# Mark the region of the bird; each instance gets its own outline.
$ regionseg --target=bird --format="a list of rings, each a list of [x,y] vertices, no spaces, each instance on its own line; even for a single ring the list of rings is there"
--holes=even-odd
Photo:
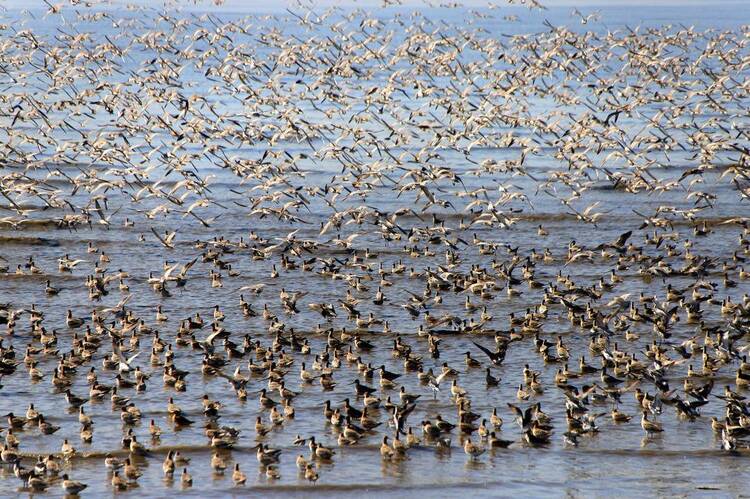
[[[191,487],[193,482],[192,476],[188,473],[187,468],[183,468],[183,470],[181,474],[181,483],[183,487]]]
[[[498,366],[502,365],[506,355],[506,351],[502,348],[498,348],[497,351],[493,352],[481,345],[475,342],[471,342],[476,346],[484,353],[488,356],[493,365]]]
[[[305,479],[313,483],[317,482],[319,478],[319,475],[312,463],[307,463],[304,474]]]
[[[119,471],[115,471],[111,480],[111,484],[113,489],[122,491],[128,489],[128,482],[119,475]]]
[[[464,443],[464,451],[473,461],[480,455],[482,454],[487,450],[470,441],[472,439],[466,439]]]
[[[247,476],[241,470],[240,472],[239,463],[235,463],[234,469],[232,475],[232,480],[236,486],[243,485],[247,482]]]
[[[650,435],[656,433],[660,433],[664,431],[663,426],[657,422],[651,421],[647,419],[647,412],[643,411],[641,421],[641,426],[646,433]]]
[[[77,495],[88,487],[88,485],[78,481],[71,480],[67,474],[63,474],[62,477],[61,486],[63,490],[66,494]]]
[[[211,458],[211,467],[215,473],[220,475],[223,474],[227,466],[224,460],[217,454],[213,454]]]

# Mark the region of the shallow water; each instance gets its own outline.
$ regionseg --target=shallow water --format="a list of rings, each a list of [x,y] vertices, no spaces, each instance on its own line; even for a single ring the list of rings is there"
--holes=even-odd
[[[363,317],[370,313],[389,323],[394,332],[382,333],[380,325],[359,333],[376,347],[362,359],[402,375],[398,383],[421,397],[408,423],[417,430],[419,421],[439,415],[455,423],[456,408],[445,388],[433,401],[431,390],[390,354],[397,333],[436,373],[444,361],[460,370],[459,383],[471,395],[472,410],[487,418],[495,407],[505,421],[500,437],[516,441],[509,449],[488,452],[473,461],[466,458],[455,431],[449,451],[428,445],[411,448],[403,461],[383,463],[378,451],[388,415],[381,409],[382,426],[351,447],[336,447],[337,432],[323,419],[323,402],[354,398],[351,383],[359,377],[355,366],[343,361],[332,392],[298,382],[299,362],[314,360],[296,353],[286,386],[302,393],[294,399],[296,416],[259,441],[282,450],[279,481],[270,482],[257,468],[255,418],[269,413],[260,410],[255,393],[267,384],[259,375],[250,380],[248,401],[239,401],[224,378],[200,375],[201,351],[175,346],[175,366],[191,371],[184,394],[161,385],[161,368],[148,363],[151,336],[142,337],[137,365],[152,376],[144,393],[122,390],[143,411],[143,422],[133,427],[140,440],[153,449],[153,457],[138,460],[142,474],[137,487],[117,495],[221,497],[250,495],[351,496],[356,493],[395,498],[414,495],[498,497],[523,494],[533,497],[586,496],[742,496],[750,483],[749,451],[725,454],[709,426],[710,416],[723,417],[723,403],[713,398],[693,423],[678,419],[669,406],[659,418],[666,431],[648,439],[638,423],[639,409],[631,392],[624,394],[619,409],[635,417],[628,423],[614,424],[607,414],[599,419],[600,433],[582,436],[578,448],[563,443],[565,397],[552,381],[559,364],[544,364],[530,337],[510,345],[505,363],[492,372],[502,380],[499,387],[486,389],[483,369],[466,370],[464,352],[488,364],[472,341],[491,347],[493,334],[443,336],[439,359],[431,359],[425,339],[416,335],[421,320],[412,320],[400,305],[424,289],[424,279],[392,274],[385,306],[372,304],[380,262],[387,269],[399,261],[419,271],[445,264],[443,244],[429,246],[436,256],[415,258],[403,251],[406,240],[387,243],[370,226],[344,226],[340,236],[362,231],[353,246],[361,256],[367,248],[373,255],[370,270],[348,268],[343,271],[361,276],[369,291],[352,290]],[[108,192],[110,211],[120,208],[109,227],[82,225],[75,230],[57,229],[53,220],[64,212],[55,209],[30,213],[33,223],[0,229],[1,251],[12,272],[0,276],[0,302],[11,302],[14,308],[36,307],[45,312],[44,327],[58,330],[60,352],[69,351],[73,332],[65,324],[65,310],[88,319],[92,308],[113,307],[125,296],[113,285],[100,302],[90,302],[83,283],[99,254],[85,253],[88,242],[111,257],[108,272],[127,270],[131,297],[126,306],[158,331],[161,338],[173,345],[180,320],[199,313],[209,321],[214,305],[220,305],[233,342],[247,335],[267,346],[274,340],[263,317],[243,318],[238,303],[238,288],[264,282],[262,295],[244,294],[259,313],[265,305],[319,353],[326,345],[326,335],[313,332],[318,324],[337,329],[354,327],[339,306],[337,318],[327,323],[306,306],[314,302],[336,302],[349,289],[345,282],[302,270],[282,269],[278,256],[256,261],[248,248],[222,256],[240,276],[223,275],[223,288],[212,288],[208,274],[214,265],[197,260],[185,288],[166,298],[157,296],[146,282],[150,272],[160,273],[165,261],[187,263],[203,253],[193,243],[221,236],[231,241],[246,240],[251,232],[275,242],[297,228],[296,238],[326,241],[337,233],[318,234],[331,212],[323,202],[311,196],[309,206],[297,213],[308,223],[291,223],[249,215],[248,198],[264,191],[238,191],[238,177],[204,159],[195,166],[199,176],[212,175],[211,197],[233,209],[211,206],[199,212],[204,221],[219,216],[208,228],[177,213],[147,221],[141,213],[159,203],[146,199],[136,204],[115,188]],[[439,151],[464,184],[439,183],[456,209],[432,207],[423,214],[413,192],[401,194],[379,186],[363,201],[355,197],[340,203],[339,208],[367,205],[385,212],[412,205],[424,219],[409,215],[400,219],[405,228],[430,226],[433,213],[470,244],[472,237],[517,247],[520,255],[550,247],[555,261],[537,263],[535,278],[547,284],[561,271],[583,287],[607,277],[614,261],[597,257],[590,263],[566,263],[567,244],[572,238],[589,247],[616,239],[621,233],[635,228],[631,241],[640,246],[651,229],[636,230],[643,219],[631,210],[650,214],[660,205],[694,209],[684,190],[631,194],[609,188],[601,176],[576,206],[580,209],[598,200],[606,212],[596,225],[579,223],[528,177],[476,172],[476,165],[453,149]],[[58,359],[40,356],[38,368],[47,375],[41,382],[29,382],[22,364],[14,375],[2,377],[0,413],[23,414],[29,401],[61,430],[49,437],[34,429],[18,433],[28,467],[36,455],[58,452],[63,439],[69,439],[81,454],[65,465],[69,475],[89,485],[85,495],[97,497],[113,492],[102,461],[107,452],[125,456],[120,444],[124,429],[108,400],[85,404],[95,422],[93,444],[80,442],[77,416],[49,381]],[[693,253],[728,260],[737,249],[741,228],[721,222],[750,214],[735,187],[718,170],[704,174],[705,187],[717,196],[712,208],[699,212],[696,221],[706,220],[712,231],[706,238],[693,238],[693,223],[675,216],[678,249],[685,238],[694,239]],[[690,24],[699,29],[742,30],[732,6],[719,6],[707,12],[699,7],[601,8],[602,21],[591,27],[601,33],[634,25]],[[468,201],[460,192],[510,182],[533,203],[511,202],[517,222],[510,231],[478,226],[459,232]],[[230,465],[237,461],[249,476],[246,488],[233,487],[230,476],[214,476],[208,466],[211,450],[201,427],[204,419],[199,398],[204,394],[222,403],[220,423],[242,430],[235,449],[223,452]],[[500,19],[473,20],[492,35],[545,32],[544,19],[583,30],[567,8],[554,8],[545,14],[513,9],[522,22],[511,23]],[[507,402],[526,406],[535,401],[552,416],[555,433],[549,445],[535,449],[524,444]],[[471,295],[471,301],[485,307],[494,318],[484,326],[489,331],[509,329],[509,313],[520,315],[540,302],[544,291],[521,285],[522,296],[510,298],[499,288],[490,301]],[[573,370],[581,353],[596,367],[599,359],[587,349],[592,334],[571,325],[562,306],[552,306],[540,336],[553,342],[559,334],[573,353],[570,363]],[[310,436],[336,448],[336,459],[319,467],[320,480],[313,486],[298,473],[294,459],[309,450],[291,445],[295,435]],[[603,295],[599,304],[626,293],[665,296],[662,279],[644,280],[634,266],[618,273],[625,281]],[[293,186],[319,186],[341,171],[341,164],[331,159],[299,162],[304,176],[288,175]],[[169,449],[179,449],[191,459],[192,488],[163,478],[160,463]],[[473,244],[462,246],[453,272],[467,273],[474,264],[489,269],[493,259],[507,261],[508,254],[501,245],[495,255],[481,255]],[[229,95],[211,92],[209,83],[191,68],[180,77],[222,110],[238,110]],[[428,307],[435,318],[445,313],[478,320],[479,310],[469,315],[464,308],[465,293],[444,292],[442,303]],[[521,403],[515,396],[526,363],[539,372],[546,390]],[[693,151],[674,151],[654,176],[670,179],[694,164]],[[621,350],[639,355],[655,339],[648,324],[633,324],[639,340],[614,339]],[[545,148],[528,162],[529,171],[541,181],[560,165]],[[445,21],[447,34],[461,28],[456,16],[473,19],[467,10],[427,9],[424,18]],[[20,361],[31,334],[25,314],[3,344],[14,346]],[[165,408],[170,395],[196,425],[174,432]],[[706,278],[718,284],[717,298],[728,296],[740,303],[749,286],[732,274],[738,286],[724,289],[717,269]],[[472,150],[472,160],[517,158],[518,148],[482,147]],[[312,36],[283,15],[271,21],[250,17],[251,22],[306,37]],[[306,292],[295,315],[285,315],[278,298],[281,289]],[[24,493],[9,468],[0,470],[0,497]],[[107,338],[93,359],[101,383],[112,384],[116,373],[101,369],[101,358],[110,351]],[[697,333],[681,312],[681,320],[672,327],[674,344]],[[178,230],[174,250],[166,250],[150,233],[152,227],[161,234],[168,228]],[[54,15],[42,20],[43,11],[32,24],[34,31],[51,38],[56,27]],[[244,158],[261,158],[265,142],[225,150]],[[15,276],[12,271],[32,254],[43,274]],[[51,163],[73,177],[86,168],[104,169],[107,165],[83,161],[80,165]],[[86,260],[70,273],[57,272],[57,259],[65,255]],[[735,365],[717,372],[715,393],[734,382]],[[350,254],[329,244],[314,254],[320,258],[352,258]],[[134,52],[124,64],[137,70],[153,54],[146,50]],[[681,388],[687,369],[686,363],[668,372],[671,387]],[[88,394],[84,368],[80,368],[71,390],[79,396]],[[724,324],[717,307],[704,308],[706,325]],[[165,432],[157,443],[148,438],[148,420],[153,419]],[[307,143],[283,142],[284,148],[291,155],[310,151]],[[533,112],[548,113],[556,104],[541,99],[529,103]],[[222,371],[230,375],[238,364],[246,375],[249,356],[230,362]],[[245,14],[218,11],[215,18],[244,23]],[[112,24],[80,25],[100,38]],[[677,288],[694,283],[693,278],[675,276],[667,281]],[[623,118],[623,127],[631,131],[643,124],[638,117]],[[56,297],[44,295],[45,279],[63,291]],[[103,112],[89,126],[106,128],[111,119]],[[600,380],[596,373],[570,381],[578,386]],[[153,320],[157,303],[170,318],[163,324]],[[403,148],[404,152],[417,152],[426,136]],[[325,123],[324,117],[308,108],[310,122]],[[542,223],[551,235],[540,239],[535,229]],[[590,411],[608,413],[610,404],[593,405]],[[380,395],[398,400],[398,390],[382,390]],[[86,199],[88,192],[68,196],[74,204]],[[259,43],[251,48],[261,56],[271,50]],[[182,177],[171,176],[160,187],[169,188]],[[63,494],[56,482],[45,495]],[[198,153],[203,146],[189,143],[184,149]],[[10,20],[23,17],[15,10],[4,14]],[[207,327],[194,333],[199,340],[208,335]],[[29,170],[30,177],[44,176],[47,171]],[[135,222],[133,228],[121,225],[126,216]],[[317,149],[326,146],[323,139],[311,141]],[[728,163],[737,158],[729,153],[719,158]],[[199,25],[198,14],[183,14]],[[273,264],[279,271],[278,278],[270,278]],[[731,118],[747,126],[747,116]],[[23,170],[5,165],[4,173]],[[53,150],[41,153],[50,162]],[[379,15],[390,23],[387,10]],[[699,355],[690,361],[700,367]]]

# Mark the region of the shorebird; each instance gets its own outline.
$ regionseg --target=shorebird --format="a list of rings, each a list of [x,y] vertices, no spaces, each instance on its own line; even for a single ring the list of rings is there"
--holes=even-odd
[[[63,490],[66,494],[77,495],[88,487],[88,485],[78,481],[71,480],[67,474],[63,474],[61,478],[62,478],[61,486]]]
[[[470,439],[466,439],[464,443],[464,452],[469,455],[472,460],[474,460],[480,455],[482,454],[487,450],[474,443]]]

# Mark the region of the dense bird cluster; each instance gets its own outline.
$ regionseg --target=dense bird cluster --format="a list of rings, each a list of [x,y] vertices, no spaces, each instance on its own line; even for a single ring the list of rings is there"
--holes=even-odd
[[[734,453],[748,447],[750,407],[741,391],[750,384],[750,298],[747,294],[750,219],[738,215],[748,194],[750,38],[747,29],[727,32],[680,27],[592,31],[553,25],[533,34],[505,34],[482,27],[490,19],[511,30],[515,19],[493,8],[465,12],[466,23],[450,23],[403,11],[377,17],[363,10],[295,8],[282,15],[224,18],[218,14],[171,14],[133,5],[123,14],[73,1],[0,25],[0,191],[4,242],[29,247],[26,256],[2,259],[0,369],[5,385],[28,376],[33,385],[24,396],[0,393],[0,407],[8,409],[0,460],[32,491],[58,484],[74,495],[88,486],[71,478],[80,459],[101,458],[114,491],[133,488],[147,462],[162,458],[163,475],[190,488],[193,467],[208,468],[239,486],[249,481],[237,451],[252,449],[267,480],[279,480],[281,460],[295,460],[301,479],[316,483],[341,456],[340,448],[377,442],[384,463],[404,462],[416,448],[448,453],[458,443],[470,460],[520,447],[575,446],[611,426],[640,423],[647,443],[666,430],[663,419],[675,417],[716,434],[716,447]],[[211,454],[191,458],[161,441],[198,427]],[[102,427],[121,427],[121,446],[101,454],[90,450]],[[314,430],[296,431],[298,401],[315,406]],[[58,414],[38,408],[46,396],[67,407]],[[56,436],[64,425],[77,427],[81,441]],[[76,240],[59,252],[50,230]],[[511,386],[501,404],[489,406],[486,396]],[[268,444],[279,433],[300,453]],[[608,206],[608,194],[632,201],[632,207]],[[237,406],[244,416],[236,425],[221,421]],[[574,12],[581,25],[597,22],[597,15]],[[533,245],[513,243],[519,233],[532,234]],[[556,392],[555,404],[541,406],[544,392]],[[19,281],[35,291],[19,295]]]

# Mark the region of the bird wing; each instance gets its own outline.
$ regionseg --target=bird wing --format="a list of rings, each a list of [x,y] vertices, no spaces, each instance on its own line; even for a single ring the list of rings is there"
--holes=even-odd
[[[495,357],[494,353],[485,347],[473,341],[471,342],[476,346],[482,351],[491,359]]]
[[[166,269],[166,270],[163,275],[162,279],[167,281],[170,277],[171,273],[175,271],[180,264],[179,263],[175,263],[175,264]]]
[[[182,277],[184,277],[192,266],[196,263],[198,258],[196,257],[191,261],[185,264],[181,270],[180,274],[178,274]]]
[[[517,416],[522,417],[523,417],[523,411],[517,406],[511,403],[507,403],[507,405]]]
[[[158,233],[153,227],[150,227],[151,232],[154,234],[161,243],[163,245],[166,247],[168,247],[171,245],[166,241],[165,241],[163,237],[160,235]]]
[[[622,248],[632,234],[632,230],[630,230],[620,235],[617,240],[612,243],[612,245],[618,247],[618,248]]]
[[[229,333],[226,330],[222,329],[217,329],[219,330],[213,332],[206,338],[205,343],[209,344],[213,344],[214,340],[221,335],[227,335],[228,337]]]
[[[442,381],[449,373],[449,371],[448,371],[441,373],[438,377],[434,378],[434,382],[436,386],[439,386]]]

